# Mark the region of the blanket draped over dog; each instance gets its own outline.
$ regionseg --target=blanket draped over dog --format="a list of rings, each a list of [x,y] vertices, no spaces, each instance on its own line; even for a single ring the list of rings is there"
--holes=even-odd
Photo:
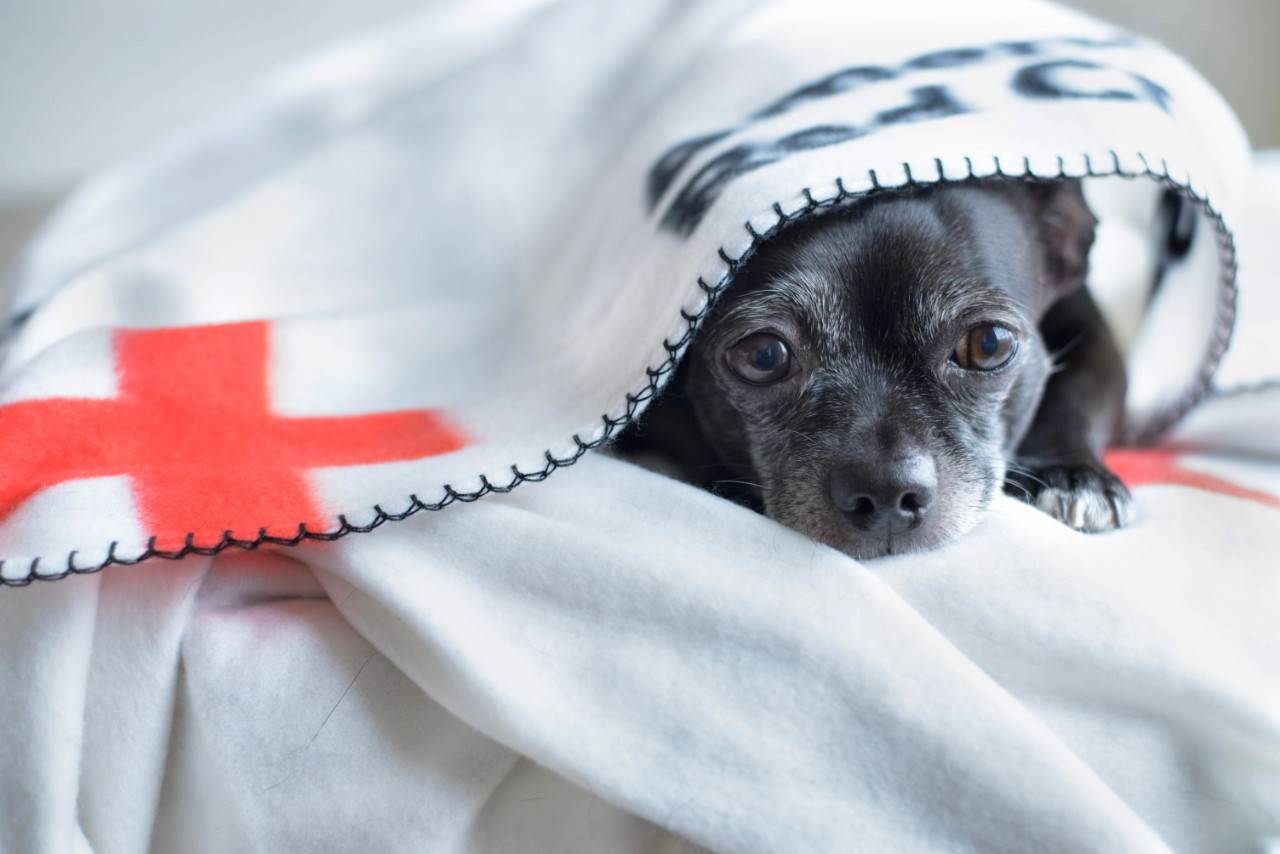
[[[1001,1],[977,16],[951,2],[849,4],[714,2],[700,5],[556,3],[496,25],[478,11],[388,33],[285,75],[242,108],[94,181],[61,212],[19,266],[0,389],[0,578],[11,585],[160,556],[333,537],[542,479],[618,433],[664,384],[707,309],[761,242],[792,221],[893,188],[997,176],[1016,181],[1089,176],[1133,186],[1103,218],[1146,236],[1095,276],[1131,354],[1130,436],[1144,439],[1166,428],[1202,395],[1229,340],[1235,304],[1235,251],[1228,219],[1247,169],[1247,144],[1223,100],[1190,68],[1155,44],[1049,5]],[[1190,251],[1154,280],[1158,188],[1182,192],[1200,216]]]
[[[10,585],[65,578],[0,595],[0,852],[260,851],[605,852],[1261,852],[1280,835],[1280,430],[1280,298],[1280,163],[1251,164],[1236,121],[1200,77],[1153,44],[1048,4],[931,2],[448,0],[275,80],[240,108],[94,180],[64,208],[16,267],[0,384],[0,576]],[[1155,446],[1113,452],[1109,462],[1134,488],[1139,519],[1124,531],[1086,537],[1003,495],[973,533],[938,551],[861,564],[735,504],[588,449],[614,435],[660,389],[709,306],[760,242],[793,220],[901,186],[993,176],[1025,181],[1092,175],[1085,189],[1101,221],[1090,280],[1130,357],[1130,436],[1153,438],[1204,392],[1231,330],[1239,245],[1239,322],[1208,399]],[[1184,195],[1199,218],[1188,246],[1157,276],[1169,230],[1156,215],[1166,188]]]

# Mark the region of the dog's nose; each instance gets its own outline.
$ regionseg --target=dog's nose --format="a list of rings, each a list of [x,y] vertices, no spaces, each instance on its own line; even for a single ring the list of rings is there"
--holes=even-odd
[[[921,452],[912,452],[898,457],[887,463],[878,460],[845,463],[833,471],[830,481],[830,494],[833,502],[860,530],[886,529],[893,533],[901,533],[919,524],[933,500],[937,489],[937,472],[935,462],[931,455]]]

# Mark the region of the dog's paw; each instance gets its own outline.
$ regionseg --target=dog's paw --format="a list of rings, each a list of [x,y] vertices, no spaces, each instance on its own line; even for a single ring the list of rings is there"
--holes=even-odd
[[[1125,485],[1099,461],[1082,463],[1011,469],[1008,479],[1017,484],[1024,498],[1042,510],[1075,530],[1091,533],[1102,532],[1125,527],[1133,522],[1135,514],[1133,498]]]

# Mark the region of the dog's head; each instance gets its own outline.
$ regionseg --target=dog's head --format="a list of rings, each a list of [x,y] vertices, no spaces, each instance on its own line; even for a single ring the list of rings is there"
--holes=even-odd
[[[1021,184],[1005,183],[944,186],[863,201],[855,206],[795,224],[761,247],[710,317],[690,353],[687,393],[702,431],[724,464],[757,485],[767,515],[857,558],[931,548],[971,530],[1004,481],[1006,462],[1034,415],[1053,363],[1036,325],[1052,302],[1082,284],[1094,223],[1077,183]]]

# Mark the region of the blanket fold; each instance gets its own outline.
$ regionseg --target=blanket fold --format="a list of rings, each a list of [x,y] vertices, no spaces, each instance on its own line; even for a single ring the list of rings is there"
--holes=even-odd
[[[1051,5],[1001,0],[977,15],[959,4],[910,0],[888,8],[803,1],[628,4],[461,2],[393,27],[281,77],[245,107],[95,180],[50,225],[19,267],[0,375],[0,581],[66,580],[0,594],[0,851],[28,854],[343,850],[485,852],[889,851],[1258,852],[1280,838],[1280,587],[1277,314],[1279,195],[1274,157],[1249,170],[1236,120],[1196,74],[1155,45]],[[1089,281],[1131,356],[1133,434],[1162,429],[1207,388],[1241,291],[1238,340],[1213,391],[1156,446],[1115,451],[1109,462],[1133,489],[1140,515],[1131,528],[1090,538],[1002,495],[975,532],[939,551],[862,564],[712,495],[588,450],[620,430],[659,390],[710,305],[761,241],[798,218],[907,186],[974,175],[1033,181],[1081,174],[1101,224]],[[1167,188],[1186,195],[1200,218],[1190,247],[1156,283],[1159,203]]]
[[[916,0],[873,9],[806,2],[651,3],[606,10],[584,0],[512,5],[503,16],[455,7],[365,40],[282,77],[246,106],[98,179],[60,214],[16,269],[16,294],[0,374],[0,452],[20,463],[0,471],[0,582],[17,585],[161,557],[332,538],[544,479],[619,433],[658,394],[715,299],[765,240],[800,219],[902,188],[949,181],[1086,179],[1100,217],[1138,236],[1111,268],[1094,263],[1114,322],[1130,348],[1129,437],[1155,437],[1203,396],[1228,343],[1235,314],[1235,241],[1229,224],[1247,168],[1247,143],[1222,99],[1191,69],[1155,44],[1047,3],[1001,0],[976,13],[941,0]],[[1155,273],[1155,248],[1164,236],[1153,231],[1162,187],[1190,199],[1199,220],[1188,251]]]
[[[0,742],[1,848],[18,851],[152,851],[305,850],[328,847],[453,851],[682,850],[671,838],[718,851],[1254,851],[1280,830],[1280,660],[1271,629],[1280,596],[1273,550],[1276,508],[1258,500],[1166,483],[1137,487],[1144,522],[1105,538],[1080,535],[1009,498],[969,537],[942,551],[861,565],[768,520],[688,486],[609,458],[595,456],[547,484],[358,537],[273,553],[228,554],[83,578],[0,596],[0,699],[10,736]],[[1268,463],[1201,451],[1183,465],[1280,493],[1279,448]],[[1199,525],[1197,538],[1172,539],[1168,529]]]

